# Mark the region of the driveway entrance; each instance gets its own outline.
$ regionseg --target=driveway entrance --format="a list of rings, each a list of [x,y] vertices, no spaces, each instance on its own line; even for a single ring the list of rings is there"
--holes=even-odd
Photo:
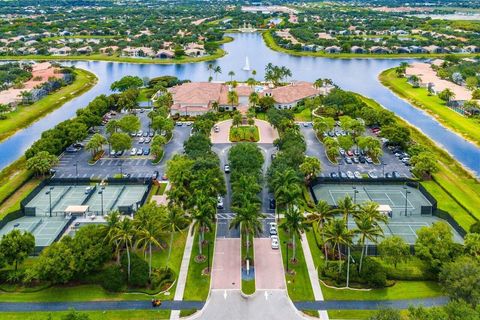
[[[241,243],[239,238],[217,238],[216,240],[212,271],[212,289],[241,289],[241,249],[240,245]]]
[[[269,290],[276,289],[286,289],[284,274],[284,269],[282,263],[281,253],[279,249],[271,249],[271,240],[268,238],[255,238],[254,241],[255,269],[256,290],[269,289]]]

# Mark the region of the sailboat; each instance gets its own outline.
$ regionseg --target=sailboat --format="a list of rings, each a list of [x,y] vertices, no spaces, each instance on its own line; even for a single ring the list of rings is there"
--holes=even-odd
[[[250,71],[250,66],[248,56],[246,56],[245,66],[243,68],[244,71]]]

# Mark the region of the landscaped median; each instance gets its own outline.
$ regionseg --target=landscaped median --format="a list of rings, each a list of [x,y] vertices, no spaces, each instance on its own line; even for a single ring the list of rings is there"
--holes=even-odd
[[[60,107],[68,101],[82,94],[87,91],[96,84],[97,78],[93,73],[80,69],[75,69],[76,78],[72,84],[68,85],[30,105],[17,107],[15,111],[10,112],[6,114],[6,119],[0,121],[0,141],[4,140],[19,130],[26,127],[52,111]]]
[[[464,116],[448,107],[445,102],[436,95],[430,94],[426,88],[415,88],[407,82],[407,77],[399,78],[395,72],[396,68],[391,68],[382,72],[379,77],[381,83],[390,89],[400,97],[408,101],[415,106],[426,111],[436,119],[444,126],[461,135],[468,140],[480,146],[480,120]]]
[[[364,58],[387,59],[410,58],[436,58],[443,57],[447,54],[414,54],[410,53],[406,54],[376,54],[366,53],[362,54],[352,53],[330,53],[311,51],[297,51],[283,48],[276,43],[272,35],[272,30],[265,30],[262,34],[265,44],[272,50],[296,56],[308,56],[319,57],[334,58],[347,59]],[[458,56],[463,57],[473,57],[477,54],[458,54]]]
[[[254,267],[254,252],[253,239],[252,235],[247,235],[250,237],[249,246],[249,251],[247,256],[247,241],[246,235],[242,235],[242,248],[241,246],[242,254],[242,265],[245,261],[245,266],[241,266],[246,268],[246,259],[249,259],[250,275],[252,275],[252,271],[251,268]],[[245,280],[243,274],[244,272],[242,268],[242,292],[247,295],[254,294],[256,289],[255,284],[255,277],[253,273],[253,280]]]

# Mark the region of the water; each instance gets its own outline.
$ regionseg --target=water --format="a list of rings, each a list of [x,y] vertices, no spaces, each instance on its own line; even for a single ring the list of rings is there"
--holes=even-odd
[[[163,65],[122,63],[93,61],[76,61],[64,63],[94,72],[99,79],[98,84],[85,94],[67,103],[60,108],[0,144],[0,168],[4,167],[21,156],[30,145],[40,137],[41,132],[64,120],[74,116],[76,110],[85,106],[97,95],[111,93],[109,88],[111,83],[126,75],[137,75],[141,77],[154,77],[164,75],[173,75],[183,79],[189,79],[193,81],[207,81],[210,75],[206,67],[211,63],[221,66],[222,74],[212,76],[218,80],[229,80],[228,71],[234,71],[236,80],[245,80],[252,76],[251,71],[242,71],[245,61],[245,56],[249,57],[251,69],[257,71],[256,79],[263,79],[265,65],[271,63],[288,67],[293,73],[293,79],[311,81],[321,78],[330,78],[342,88],[360,93],[374,99],[422,131],[452,154],[457,160],[480,176],[480,148],[445,128],[427,114],[395,96],[377,80],[378,75],[382,70],[396,66],[405,59],[334,59],[307,57],[297,57],[275,52],[266,47],[260,34],[255,33],[233,34],[235,41],[224,45],[227,55],[217,61],[189,64]]]

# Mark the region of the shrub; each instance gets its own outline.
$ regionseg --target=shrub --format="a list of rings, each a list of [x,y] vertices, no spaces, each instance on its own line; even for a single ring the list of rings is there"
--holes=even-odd
[[[470,226],[470,232],[473,233],[480,233],[480,221],[478,221],[476,222]]]
[[[369,286],[377,288],[385,287],[387,278],[385,268],[378,262],[368,257],[366,257],[363,262],[362,269],[361,277]]]
[[[136,254],[131,252],[130,257],[131,261],[130,270],[130,278],[129,285],[135,287],[146,287],[149,281],[149,268],[148,263]],[[124,253],[121,258],[121,264],[125,274],[127,274],[128,262],[126,253]]]
[[[152,272],[151,283],[152,288],[162,288],[167,284],[168,284],[172,283],[175,279],[175,275],[173,271],[169,268],[167,269],[164,268],[160,269],[156,269]]]
[[[100,280],[101,282],[101,286],[106,290],[112,292],[117,292],[121,291],[125,284],[125,277],[120,267],[115,265],[106,267],[101,274]]]

